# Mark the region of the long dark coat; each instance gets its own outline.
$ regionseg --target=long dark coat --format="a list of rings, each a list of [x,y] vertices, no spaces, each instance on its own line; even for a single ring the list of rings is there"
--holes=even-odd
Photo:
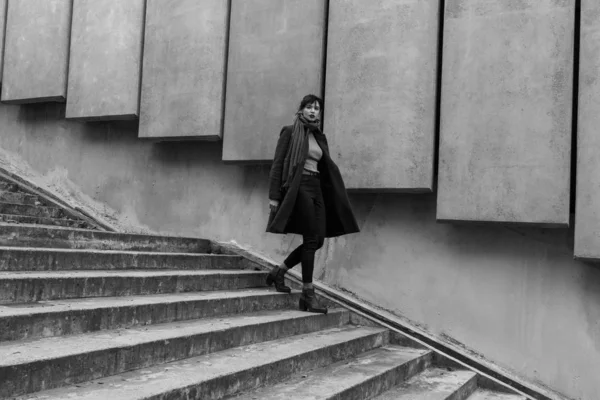
[[[312,130],[313,135],[324,153],[318,164],[322,191],[325,205],[326,221],[326,237],[335,237],[347,234],[359,232],[359,228],[353,213],[339,168],[330,157],[329,149],[326,137],[318,130]],[[279,206],[276,210],[272,211],[268,221],[267,232],[281,234],[293,233],[302,235],[302,221],[294,217],[294,209],[299,188],[301,183],[303,168],[298,168],[287,191],[282,192],[282,173],[284,160],[289,146],[294,126],[284,126],[281,131],[269,177],[269,199],[280,201]],[[308,141],[306,141],[304,152],[304,161],[308,153]]]

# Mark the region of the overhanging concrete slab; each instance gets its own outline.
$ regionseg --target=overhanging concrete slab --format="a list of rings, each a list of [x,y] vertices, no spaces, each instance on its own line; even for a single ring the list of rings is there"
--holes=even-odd
[[[501,0],[446,0],[445,11],[441,105],[440,152],[437,209],[437,220],[502,222],[557,226],[566,226],[569,221],[569,211],[575,2],[566,0],[551,0],[508,2]]]
[[[5,24],[6,16],[7,0],[0,0],[0,83],[2,82],[3,76],[3,62],[4,46]]]
[[[224,131],[223,160],[235,162],[263,162],[272,160],[281,126],[292,124],[294,113],[302,98],[309,93],[320,95],[322,90],[324,40],[326,1],[318,0],[232,0],[232,7],[228,65],[226,107]]]
[[[175,1],[149,0],[147,4],[139,137],[144,138],[180,140],[185,139],[196,139],[219,140],[222,134],[223,103],[229,9],[227,0],[181,0]]]
[[[389,0],[373,2],[358,0],[330,0],[327,51],[327,68],[325,98],[325,133],[330,139],[333,156],[339,164],[348,188],[377,191],[431,192],[433,183],[433,166],[435,134],[439,15],[439,0]]]
[[[579,76],[577,159],[576,206],[575,221],[575,243],[574,254],[576,258],[600,260],[600,136],[598,132],[600,123],[600,4],[597,0],[581,0],[581,23]]]
[[[6,40],[4,56],[4,74],[1,101],[16,104],[49,101],[65,102],[67,93],[67,75],[69,51],[69,42],[73,0],[21,0],[8,2],[8,16],[6,26]]]
[[[139,95],[145,0],[78,0],[74,1],[71,40],[66,118],[86,120],[117,120],[137,118],[139,107]]]

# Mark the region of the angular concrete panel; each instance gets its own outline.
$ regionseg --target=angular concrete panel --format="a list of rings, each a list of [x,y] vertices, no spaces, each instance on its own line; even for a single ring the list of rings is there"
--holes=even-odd
[[[363,189],[375,191],[388,191],[430,192],[432,188],[436,108],[436,86],[439,21],[439,0],[391,0],[367,2],[362,0],[331,0],[329,12],[326,86],[325,93],[325,133],[330,139],[333,155],[338,162],[349,189]]]
[[[232,0],[232,6],[227,81],[227,89],[224,131],[223,161],[271,161],[281,127],[292,123],[294,114],[302,98],[309,93],[320,95],[322,91],[324,39],[326,2],[322,0]]]
[[[228,22],[229,14],[228,1],[218,0],[148,0],[147,4],[139,137],[163,139],[202,139],[213,140],[220,139],[222,135],[223,104]]]
[[[71,41],[66,118],[89,120],[112,120],[137,118],[139,110],[139,96],[145,0],[78,0],[74,2]]]
[[[438,220],[482,221],[538,224],[551,226],[568,224],[569,216],[571,128],[572,118],[574,34],[575,1],[570,0],[534,0],[515,1],[493,0],[446,0],[445,10],[441,106],[440,149],[437,212]]]
[[[600,136],[597,131],[600,123],[600,4],[597,0],[581,0],[581,22],[579,76],[578,120],[577,145],[577,167],[575,227],[575,244],[574,253],[575,257],[586,259],[600,259]]]
[[[3,64],[4,44],[5,26],[6,18],[7,0],[0,0],[0,83],[2,82],[3,72]]]
[[[4,74],[1,101],[9,103],[31,103],[45,101],[55,101],[64,102],[66,98],[70,32],[73,0],[20,0],[9,2],[6,27],[6,40],[4,58]]]

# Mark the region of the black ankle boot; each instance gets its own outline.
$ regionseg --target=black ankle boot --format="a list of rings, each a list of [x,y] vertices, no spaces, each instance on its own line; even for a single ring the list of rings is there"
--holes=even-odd
[[[328,311],[326,307],[321,305],[318,301],[315,294],[314,288],[312,289],[303,289],[301,297],[299,301],[299,309],[302,311],[307,311],[316,313],[320,313],[327,314]]]
[[[266,282],[267,286],[271,286],[274,283],[277,292],[290,293],[291,291],[290,287],[286,286],[284,282],[284,276],[286,271],[276,266],[271,271],[266,278]]]

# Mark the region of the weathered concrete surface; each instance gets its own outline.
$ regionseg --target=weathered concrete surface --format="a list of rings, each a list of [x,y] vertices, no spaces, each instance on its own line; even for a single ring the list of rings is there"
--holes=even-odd
[[[0,271],[30,271],[83,270],[112,270],[141,269],[150,270],[161,269],[165,270],[174,269],[245,269],[253,266],[250,262],[239,256],[210,254],[140,252],[104,250],[65,249],[23,248],[0,247]]]
[[[16,204],[6,203],[0,202],[0,214],[6,214],[19,215],[36,217],[47,218],[60,218],[65,217],[63,210],[55,207],[50,207],[30,205]]]
[[[0,83],[2,83],[3,77],[3,66],[4,46],[5,28],[6,18],[7,0],[0,0]]]
[[[8,18],[6,24],[6,40],[4,58],[4,70],[1,101],[11,103],[27,103],[47,101],[65,101],[67,93],[67,77],[73,0],[20,0],[8,2]]]
[[[159,236],[75,229],[60,227],[51,227],[31,225],[1,225],[0,230],[0,246],[51,248],[65,248],[95,250],[115,250],[153,252],[198,253],[216,253],[210,240],[204,239],[169,236]]]
[[[265,312],[240,316],[233,316],[156,325],[106,332],[97,332],[85,335],[47,338],[36,341],[14,342],[0,345],[0,373],[3,378],[3,393],[29,393],[43,389],[54,388],[117,374],[136,369],[144,368],[233,348],[285,338],[294,335],[305,334],[338,327],[348,322],[348,311],[334,310],[326,315],[312,314],[296,311]]]
[[[171,138],[220,139],[222,135],[222,126],[227,36],[229,10],[227,1],[217,0],[199,1],[193,0],[149,0],[147,4],[143,64],[143,73],[139,138]]]
[[[430,366],[432,357],[432,352],[425,350],[410,349],[394,346],[387,346],[358,356],[350,361],[346,360],[306,374],[298,376],[277,385],[264,387],[258,390],[236,396],[234,400],[251,400],[255,399],[274,400],[288,399],[293,400],[342,399],[370,399],[412,377]]]
[[[38,196],[33,195],[29,195],[22,193],[18,193],[6,191],[0,189],[0,202],[10,203],[15,204],[22,204],[33,205],[40,204],[40,200]]]
[[[495,363],[528,380],[544,383],[572,398],[596,398],[600,388],[596,371],[600,370],[600,326],[600,269],[573,260],[571,237],[566,229],[507,228],[495,226],[455,226],[436,223],[436,198],[432,195],[355,194],[350,196],[362,233],[327,241],[318,254],[315,277],[412,321],[441,340],[450,337]],[[223,165],[220,143],[147,143],[137,139],[137,130],[129,123],[80,124],[61,119],[62,104],[22,106],[0,105],[0,126],[7,127],[0,136],[1,163],[14,162],[26,171],[26,166],[61,194],[79,193],[78,200],[101,204],[113,210],[122,225],[142,227],[145,231],[237,242],[279,262],[301,241],[299,237],[271,235],[264,232],[268,214],[268,167],[259,166]]]
[[[575,2],[568,0],[513,1],[493,0],[447,0],[445,6],[443,60],[437,219],[444,220],[483,221],[567,225],[569,220],[571,126],[572,109]]]
[[[327,69],[325,99],[325,134],[329,137],[333,155],[340,167],[348,188],[355,189],[410,191],[431,191],[433,183],[433,164],[435,129],[437,60],[439,20],[439,0],[391,0],[372,2],[357,0],[330,0],[327,52]]]
[[[95,381],[52,391],[27,398],[51,400],[74,398],[81,400],[93,400],[144,398],[183,398],[188,397],[203,399],[216,399],[265,384],[278,382],[301,373],[346,359],[387,344],[388,334],[380,328],[366,328],[343,327],[285,338],[279,340],[241,347],[170,363],[169,368],[161,365],[102,379],[100,385]]]
[[[66,117],[74,119],[95,120],[101,119],[109,120],[137,118],[139,109],[139,96],[144,18],[145,0],[78,0],[74,2],[72,22]]]
[[[41,272],[0,272],[0,304],[19,303],[29,303],[41,301],[98,297],[127,296],[194,292],[214,290],[230,290],[265,287],[265,279],[268,272],[256,271],[175,270],[175,266],[173,270],[161,271],[63,271]]]
[[[0,331],[0,341],[7,341],[67,335],[145,325],[214,317],[220,315],[237,314],[280,309],[292,309],[296,307],[301,293],[285,294],[261,290],[246,289],[237,291],[223,292],[208,292],[118,297],[42,301],[33,306],[28,304],[0,306],[0,324],[11,328]]]
[[[223,161],[272,161],[280,128],[290,124],[302,98],[309,93],[320,95],[322,91],[325,17],[326,2],[319,0],[233,0],[232,5],[227,76],[226,107],[224,128]]]
[[[490,390],[478,389],[468,400],[526,400],[526,398],[521,396],[511,394],[503,393],[498,393]]]
[[[465,370],[459,370],[449,371],[445,369],[437,368],[431,368],[405,382],[380,396],[374,398],[373,400],[415,400],[413,399],[428,400],[467,399],[477,388],[477,376],[474,372]]]
[[[581,0],[581,25],[579,75],[579,91],[578,108],[576,205],[575,222],[575,256],[585,259],[600,259],[600,179],[600,138],[598,134],[598,126],[600,126],[600,70],[600,2],[592,0]]]
[[[0,214],[0,221],[7,223],[39,224],[51,226],[57,226],[77,228],[90,228],[89,224],[84,221],[65,218],[58,219],[45,217],[9,214]]]

